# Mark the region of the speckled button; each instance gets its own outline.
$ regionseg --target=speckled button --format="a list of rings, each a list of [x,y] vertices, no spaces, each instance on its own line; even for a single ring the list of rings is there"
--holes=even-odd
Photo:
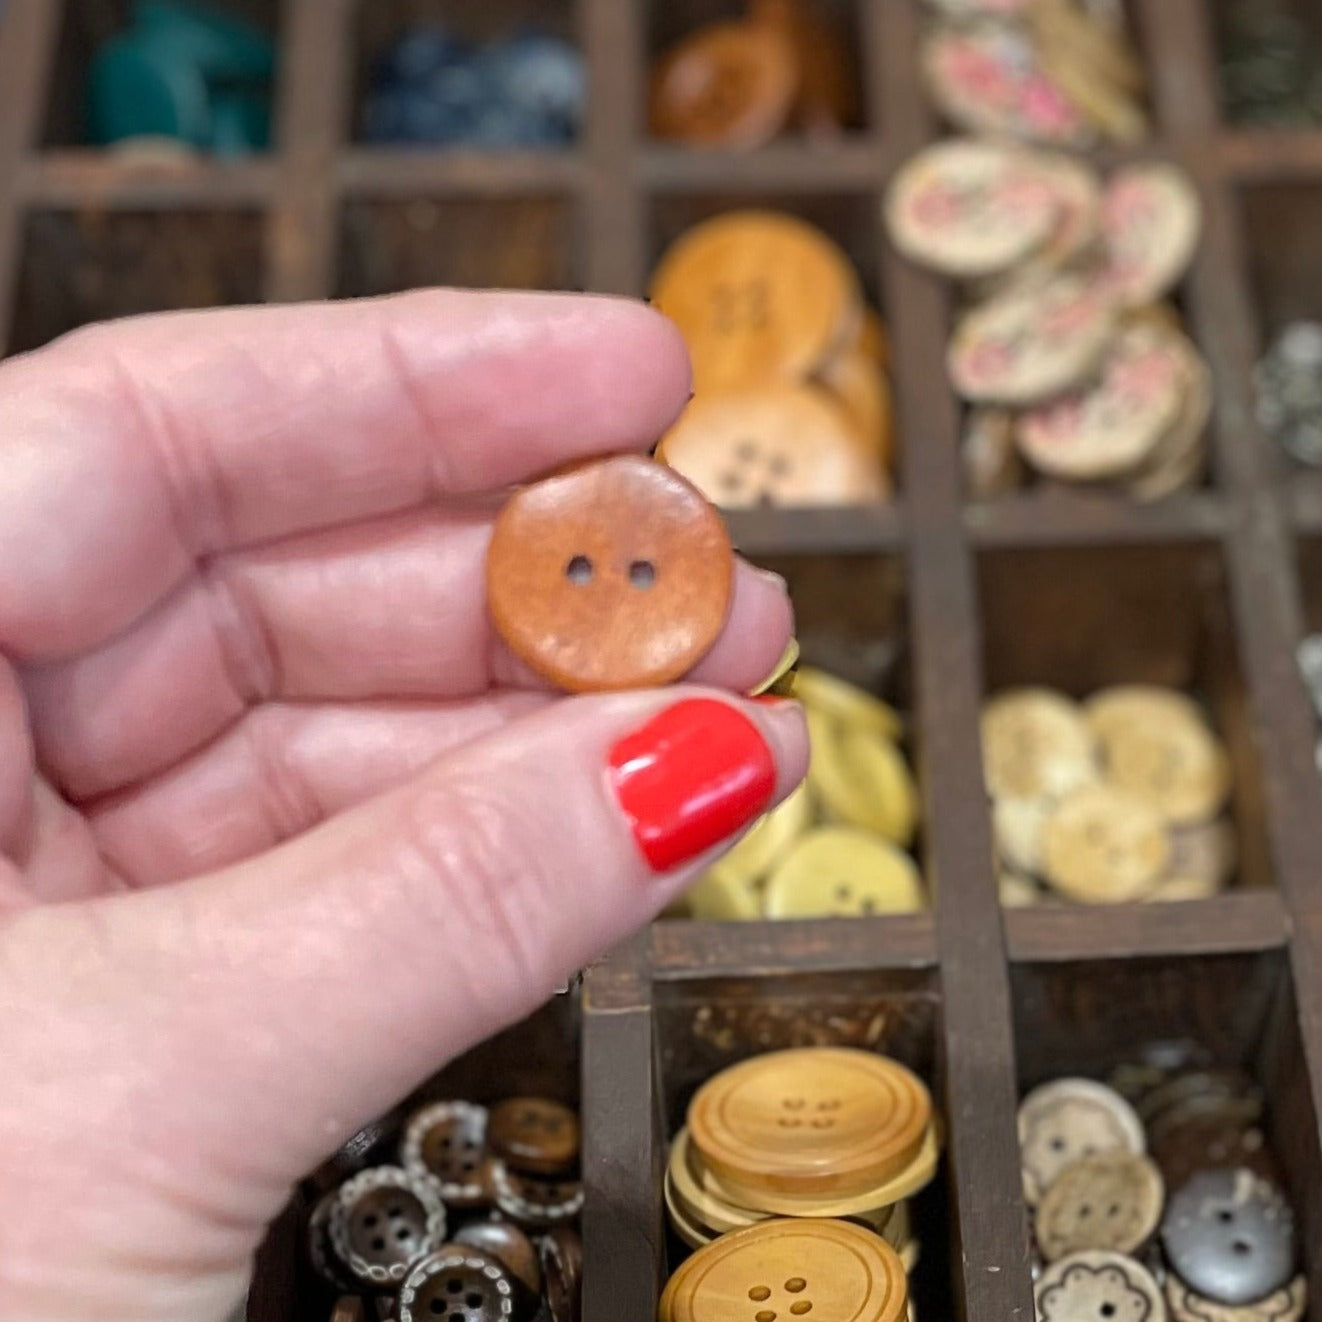
[[[371,1286],[398,1284],[404,1279],[411,1264],[444,1241],[447,1217],[436,1180],[398,1167],[382,1166],[367,1169],[341,1187],[330,1212],[330,1238],[336,1254],[356,1279]]]
[[[1077,705],[1061,695],[1046,689],[1028,687],[1003,691],[983,706],[981,729],[985,777],[989,791],[995,796],[1033,800],[1057,797],[1095,780],[1098,774],[1093,740]]]
[[[442,1200],[450,1207],[471,1208],[490,1204],[493,1198],[490,1176],[490,1163],[486,1150],[487,1108],[464,1101],[441,1101],[421,1108],[407,1119],[400,1149],[401,1164],[410,1171],[432,1175],[439,1183]]]
[[[1037,1284],[1035,1292],[1038,1319],[1042,1322],[1165,1322],[1167,1314],[1160,1288],[1150,1272],[1136,1260],[1115,1252],[1093,1251],[1064,1256],[1045,1270]]]
[[[1143,1125],[1132,1108],[1117,1092],[1093,1080],[1066,1077],[1041,1086],[1024,1097],[1017,1114],[1025,1197],[1034,1205],[1067,1166],[1087,1156],[1114,1151],[1142,1154],[1145,1146]]]
[[[1278,1188],[1243,1169],[1207,1171],[1193,1177],[1170,1198],[1161,1227],[1162,1242],[1171,1268],[1189,1287],[1217,1303],[1246,1305],[1286,1286],[1294,1273],[1295,1253],[1292,1211]]]
[[[1036,1241],[1048,1262],[1079,1251],[1102,1250],[1133,1254],[1151,1237],[1161,1218],[1164,1196],[1163,1180],[1155,1164],[1147,1158],[1131,1152],[1109,1152],[1079,1160],[1064,1169],[1045,1192],[1037,1208],[1034,1223]]]
[[[491,1109],[487,1135],[488,1147],[512,1170],[528,1174],[554,1176],[570,1171],[576,1166],[579,1154],[580,1134],[578,1117],[570,1108],[547,1098],[533,1097],[516,1097],[504,1100]]]
[[[511,498],[497,518],[487,558],[487,603],[496,629],[515,654],[542,676],[571,691],[635,688],[668,683],[689,671],[715,643],[727,621],[733,594],[734,561],[729,538],[717,513],[691,485],[669,469],[637,456],[617,456],[580,465],[522,489]]]
[[[486,1220],[468,1223],[454,1235],[453,1242],[482,1250],[501,1261],[534,1297],[542,1291],[543,1278],[539,1257],[534,1244],[521,1229],[510,1222]]]
[[[1307,1282],[1302,1275],[1280,1290],[1252,1303],[1241,1305],[1225,1305],[1199,1296],[1173,1274],[1166,1277],[1165,1290],[1172,1322],[1296,1322],[1304,1316],[1307,1300]]]
[[[810,1048],[761,1054],[724,1070],[701,1086],[689,1105],[687,1120],[691,1141],[711,1170],[743,1188],[838,1199],[864,1192],[905,1168],[919,1152],[931,1121],[931,1098],[922,1080],[897,1062],[869,1052],[839,1048]]]
[[[447,1243],[418,1263],[409,1273],[400,1290],[399,1303],[399,1322],[434,1322],[438,1319],[467,1322],[505,1322],[515,1316],[518,1288],[514,1277],[500,1260],[478,1249],[463,1245]]]
[[[1083,903],[1121,903],[1142,898],[1158,884],[1169,864],[1170,844],[1163,821],[1142,799],[1105,784],[1079,789],[1061,801],[1045,823],[1042,836],[1042,859],[1046,877],[1053,887],[1070,898]]]
[[[908,1300],[907,1277],[896,1251],[873,1231],[842,1221],[777,1219],[725,1236],[697,1251],[674,1273],[662,1296],[658,1313],[659,1322],[794,1322],[798,1319],[830,1318],[831,1322],[897,1322],[904,1315]]]
[[[1148,161],[1118,171],[1107,186],[1103,206],[1103,225],[1108,264],[1107,281],[1128,306],[1140,307],[1162,297],[1179,281],[1196,250],[1201,224],[1199,197],[1185,174],[1170,164]]]
[[[795,53],[786,34],[770,26],[739,21],[708,24],[681,41],[660,60],[653,73],[650,96],[651,131],[659,136],[705,146],[756,147],[773,139],[789,122],[799,80]]]
[[[538,1228],[552,1226],[570,1221],[582,1211],[584,1197],[580,1181],[568,1179],[542,1179],[514,1172],[498,1159],[493,1163],[493,1180],[497,1209],[520,1226]]]

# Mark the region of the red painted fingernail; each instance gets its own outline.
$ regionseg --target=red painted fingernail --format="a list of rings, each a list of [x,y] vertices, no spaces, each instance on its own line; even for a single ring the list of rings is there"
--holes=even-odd
[[[610,784],[653,871],[667,872],[709,850],[747,825],[763,812],[774,794],[776,770],[773,754],[757,727],[733,706],[711,699],[689,699],[670,707],[613,746],[609,758]]]

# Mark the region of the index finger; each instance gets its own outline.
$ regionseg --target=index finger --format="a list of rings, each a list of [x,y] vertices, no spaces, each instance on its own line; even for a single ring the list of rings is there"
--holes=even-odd
[[[0,649],[24,661],[53,659],[89,649],[123,629],[181,579],[200,556],[503,486],[567,461],[605,451],[649,448],[689,397],[689,370],[682,340],[673,325],[640,303],[592,296],[488,293],[442,290],[358,302],[164,315],[93,328],[0,367]]]

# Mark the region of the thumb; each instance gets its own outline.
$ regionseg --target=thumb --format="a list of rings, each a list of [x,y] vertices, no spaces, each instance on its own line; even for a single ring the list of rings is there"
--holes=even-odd
[[[7,1071],[44,1094],[21,1099],[21,1111],[55,1125],[61,1109],[83,1140],[98,1122],[75,1099],[98,1095],[96,1115],[113,1118],[118,1152],[127,1142],[150,1152],[152,1187],[164,1196],[155,1244],[178,1234],[178,1208],[201,1209],[217,1228],[258,1227],[277,1210],[289,1183],[452,1056],[537,1007],[564,978],[655,915],[722,844],[795,787],[807,768],[807,736],[797,704],[734,700],[690,688],[567,699],[457,750],[416,779],[259,858],[183,885],[81,905],[32,911],[12,922],[3,941],[32,975],[34,1014],[17,1016],[34,1068]],[[133,1235],[121,1200],[95,1234]]]

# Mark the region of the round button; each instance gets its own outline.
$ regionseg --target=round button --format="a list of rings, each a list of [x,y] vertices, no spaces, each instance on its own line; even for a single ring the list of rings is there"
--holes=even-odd
[[[862,299],[856,276],[844,254],[812,225],[793,216],[759,211],[729,212],[692,228],[670,248],[654,275],[651,292],[654,305],[676,322],[690,347],[698,395],[707,390],[804,379],[816,372],[856,326]]]
[[[715,643],[725,625],[732,601],[734,564],[729,538],[717,513],[687,482],[662,466],[637,456],[616,456],[562,472],[517,492],[498,515],[487,559],[487,596],[493,624],[514,653],[537,672],[568,691],[632,688],[668,683],[689,671]]]
[[[1190,1288],[1221,1304],[1248,1304],[1284,1287],[1293,1275],[1295,1259],[1293,1216],[1285,1199],[1276,1187],[1245,1169],[1206,1171],[1193,1177],[1170,1198],[1161,1227],[1162,1241],[1171,1267]]]
[[[537,1244],[545,1285],[545,1298],[550,1315],[550,1322],[578,1322],[581,1309],[582,1275],[582,1244],[577,1232],[566,1226],[558,1226],[548,1230],[538,1238]]]
[[[681,1127],[672,1141],[666,1174],[667,1184],[675,1203],[681,1212],[693,1225],[717,1235],[745,1228],[767,1218],[769,1213],[730,1203],[710,1188],[702,1177],[700,1158],[693,1152],[686,1127]]]
[[[650,97],[650,124],[654,134],[699,145],[750,148],[766,144],[785,128],[793,107],[799,75],[794,50],[784,33],[768,25],[730,22],[710,24],[689,35],[662,58],[653,74]]]
[[[1145,1149],[1144,1127],[1131,1106],[1115,1091],[1092,1080],[1067,1077],[1041,1086],[1024,1097],[1017,1116],[1025,1197],[1030,1204],[1036,1204],[1064,1169],[1082,1158],[1116,1150],[1139,1154]]]
[[[487,1221],[470,1222],[454,1235],[454,1243],[479,1249],[497,1259],[535,1295],[541,1293],[543,1280],[539,1257],[534,1245],[525,1233],[510,1222]]]
[[[1094,781],[1098,774],[1094,743],[1077,705],[1059,694],[1043,688],[1023,688],[1004,691],[984,705],[981,722],[984,769],[988,789],[994,796],[1024,799],[1054,798]]]
[[[1170,845],[1164,822],[1142,799],[1106,784],[1081,788],[1062,801],[1052,813],[1043,828],[1042,845],[1043,864],[1047,880],[1061,893],[1082,903],[1120,903],[1140,899],[1158,884],[1169,863]]]
[[[504,1100],[492,1108],[487,1133],[488,1147],[512,1170],[535,1175],[557,1175],[572,1170],[577,1164],[580,1145],[579,1117],[570,1108],[549,1099],[534,1097],[517,1097]]]
[[[515,1280],[505,1265],[492,1255],[468,1246],[447,1243],[413,1267],[399,1291],[399,1322],[435,1322],[438,1318],[451,1322],[503,1322],[514,1317],[517,1297]]]
[[[1296,1322],[1304,1316],[1307,1302],[1307,1281],[1301,1274],[1287,1286],[1263,1299],[1244,1305],[1224,1305],[1196,1294],[1174,1275],[1169,1274],[1165,1283],[1166,1297],[1173,1322]]]
[[[1178,282],[1190,263],[1197,246],[1201,225],[1201,211],[1198,195],[1184,173],[1167,163],[1147,162],[1117,170],[1106,190],[1103,206],[1103,224],[1107,261],[1107,280],[1114,291],[1128,306],[1140,307],[1160,299]]]
[[[796,693],[808,707],[816,709],[844,725],[856,726],[879,737],[893,741],[901,740],[904,732],[904,721],[893,708],[875,696],[825,671],[805,666],[800,668],[796,680]]]
[[[395,1284],[403,1280],[411,1264],[444,1241],[447,1215],[435,1180],[397,1167],[374,1167],[360,1173],[342,1186],[330,1213],[330,1238],[337,1255],[357,1280],[373,1286]]]
[[[912,842],[918,819],[917,791],[901,750],[888,739],[838,723],[825,714],[809,709],[807,716],[811,740],[811,757],[808,783],[823,804],[827,818],[874,833],[904,848]]]
[[[663,441],[663,461],[687,478],[712,502],[724,508],[855,504],[878,500],[884,492],[879,465],[866,455],[846,414],[833,398],[817,387],[784,385],[754,390],[723,391],[697,395]]]
[[[577,1180],[561,1179],[539,1179],[512,1171],[498,1158],[493,1165],[493,1182],[497,1207],[503,1214],[523,1227],[547,1227],[572,1220],[581,1212],[584,1199],[583,1187]]]
[[[322,1196],[314,1206],[307,1223],[307,1250],[309,1262],[320,1279],[339,1290],[349,1290],[355,1288],[355,1282],[336,1256],[330,1237],[330,1218],[339,1190],[333,1189]]]
[[[1034,1226],[1037,1243],[1048,1262],[1077,1251],[1098,1250],[1134,1253],[1150,1238],[1161,1218],[1164,1196],[1163,1180],[1156,1166],[1144,1156],[1126,1152],[1114,1152],[1086,1158],[1067,1167],[1045,1192],[1036,1212]]]
[[[761,1054],[723,1071],[698,1089],[688,1109],[688,1126],[692,1141],[711,1170],[745,1188],[841,1198],[864,1191],[902,1170],[918,1154],[931,1120],[931,1100],[923,1081],[897,1062],[861,1050],[811,1048]]]
[[[672,1277],[663,1294],[658,1315],[662,1322],[789,1322],[826,1316],[833,1322],[899,1322],[909,1302],[904,1268],[895,1250],[873,1231],[841,1221],[773,1220],[726,1236],[695,1252]]]
[[[488,1205],[492,1200],[489,1160],[486,1151],[487,1112],[485,1108],[465,1101],[442,1101],[424,1107],[408,1118],[400,1148],[401,1163],[410,1171],[431,1175],[439,1182],[441,1197],[448,1207],[467,1208]]]
[[[766,885],[765,910],[769,918],[844,917],[916,912],[926,908],[926,896],[919,872],[911,858],[896,847],[859,830],[844,828],[821,828],[803,837],[771,875]]]
[[[1042,1322],[1165,1322],[1166,1312],[1161,1292],[1151,1273],[1136,1260],[1115,1252],[1093,1251],[1068,1255],[1045,1269],[1036,1287],[1037,1316]]]

